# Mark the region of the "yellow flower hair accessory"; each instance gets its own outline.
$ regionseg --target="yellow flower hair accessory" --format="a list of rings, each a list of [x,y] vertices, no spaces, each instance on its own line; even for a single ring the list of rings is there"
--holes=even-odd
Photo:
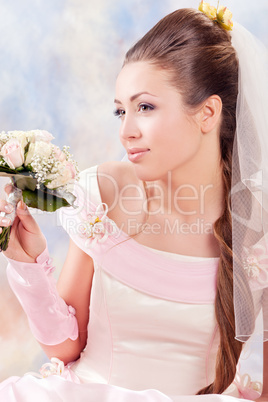
[[[216,22],[221,25],[224,29],[228,30],[232,30],[233,26],[232,18],[232,14],[230,10],[226,7],[218,5],[217,9],[213,6],[212,6],[208,3],[207,3],[202,0],[198,7],[199,11],[203,12],[206,15],[212,20]]]

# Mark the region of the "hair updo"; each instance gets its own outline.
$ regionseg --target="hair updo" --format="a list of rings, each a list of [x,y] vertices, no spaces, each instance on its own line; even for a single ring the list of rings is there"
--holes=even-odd
[[[220,131],[221,162],[224,187],[224,203],[221,217],[214,224],[214,234],[219,244],[220,250],[220,258],[217,279],[217,290],[215,304],[215,309],[220,335],[220,342],[217,357],[214,382],[200,390],[197,394],[221,393],[231,384],[235,377],[237,364],[242,348],[242,343],[235,339],[235,326],[233,296],[233,264],[232,241],[232,225],[229,196],[231,187],[232,167],[232,154],[236,123],[236,106],[238,90],[238,62],[235,51],[231,43],[231,37],[229,33],[202,13],[192,9],[180,9],[163,18],[142,38],[126,53],[124,64],[141,61],[146,61],[159,68],[166,70],[170,78],[170,82],[180,93],[186,109],[195,111],[209,96],[218,95],[222,101],[222,115]]]

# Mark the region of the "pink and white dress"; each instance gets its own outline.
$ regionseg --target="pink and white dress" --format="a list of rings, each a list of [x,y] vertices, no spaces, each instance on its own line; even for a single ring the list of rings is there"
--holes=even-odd
[[[215,363],[219,339],[219,334],[215,318],[214,307],[218,259],[182,256],[145,247],[119,230],[111,220],[107,218],[107,210],[100,197],[97,178],[97,166],[83,171],[77,193],[78,209],[65,209],[61,214],[62,224],[76,244],[94,259],[94,273],[91,296],[87,346],[77,361],[65,367],[55,360],[48,374],[55,374],[41,379],[28,374],[21,378],[13,377],[0,384],[0,401],[17,402],[49,401],[158,402],[234,401],[238,398],[253,399],[259,396],[261,384],[250,381],[245,385],[237,379],[223,395],[195,396],[196,392],[213,381],[215,374]]]

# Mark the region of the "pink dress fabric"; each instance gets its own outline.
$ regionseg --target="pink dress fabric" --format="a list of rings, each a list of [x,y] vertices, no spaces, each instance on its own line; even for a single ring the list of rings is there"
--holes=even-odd
[[[76,187],[78,209],[66,209],[60,213],[62,224],[76,244],[93,258],[95,271],[92,286],[87,346],[77,361],[62,368],[61,373],[42,378],[27,374],[21,378],[12,377],[0,384],[0,400],[10,402],[74,401],[133,402],[195,402],[240,401],[251,400],[259,396],[255,389],[259,384],[251,383],[246,387],[236,381],[221,395],[195,396],[196,392],[213,381],[215,374],[215,363],[219,339],[214,310],[218,259],[190,257],[154,250],[141,245],[121,231],[108,219],[100,197],[97,178],[97,166],[82,172],[79,186]]]

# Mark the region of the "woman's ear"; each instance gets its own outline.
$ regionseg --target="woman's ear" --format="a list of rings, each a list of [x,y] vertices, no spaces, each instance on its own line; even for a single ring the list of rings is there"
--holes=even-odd
[[[201,118],[201,131],[205,134],[210,132],[211,131],[220,124],[221,118],[222,107],[222,103],[221,98],[217,95],[213,95],[208,98],[207,99],[203,105],[200,116]]]

